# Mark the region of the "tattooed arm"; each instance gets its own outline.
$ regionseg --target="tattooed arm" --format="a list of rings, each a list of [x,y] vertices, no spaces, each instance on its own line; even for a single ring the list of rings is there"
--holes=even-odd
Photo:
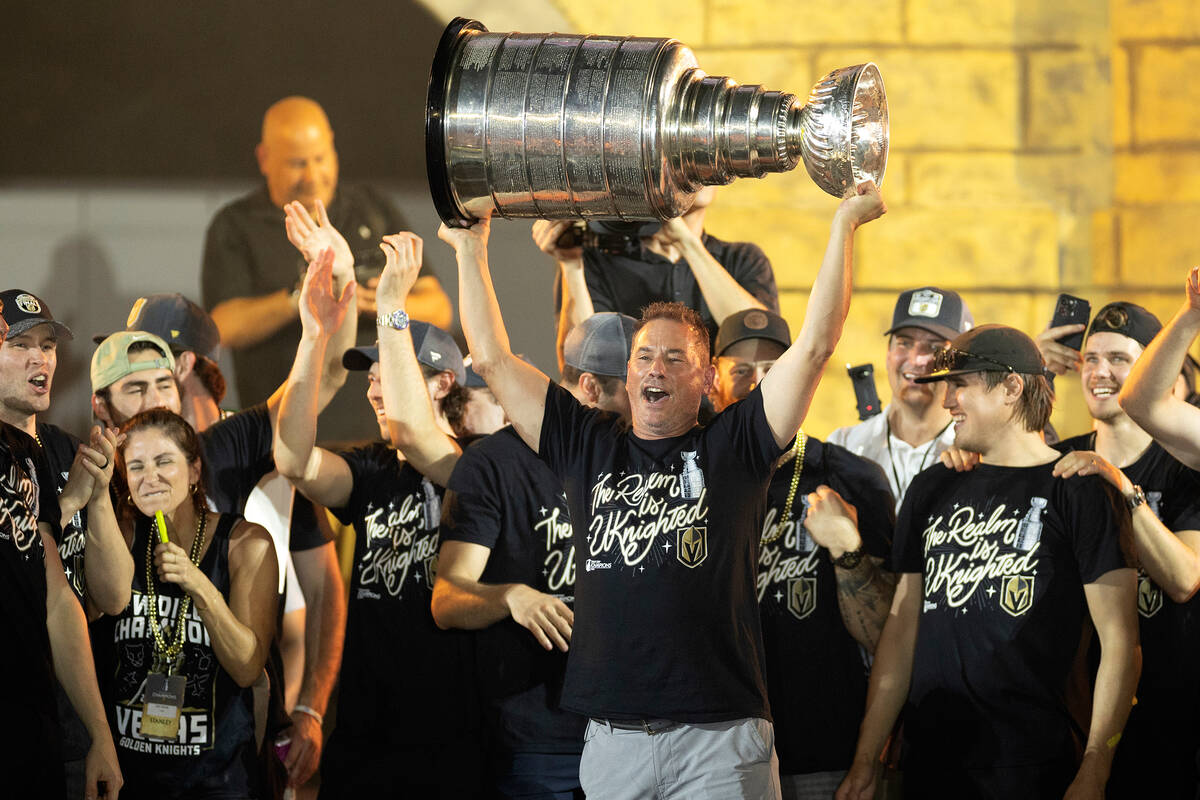
[[[896,584],[896,576],[882,568],[882,559],[864,555],[854,568],[835,567],[839,608],[845,627],[852,637],[873,654],[890,609]],[[863,544],[858,528],[857,510],[832,489],[823,485],[808,496],[809,507],[805,525],[814,542],[828,550],[831,558],[836,560],[845,554],[861,551]]]

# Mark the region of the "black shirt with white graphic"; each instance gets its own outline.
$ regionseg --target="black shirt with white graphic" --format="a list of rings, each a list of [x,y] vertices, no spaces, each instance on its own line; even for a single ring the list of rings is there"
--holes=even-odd
[[[154,666],[155,643],[149,617],[150,590],[146,583],[147,552],[157,537],[152,518],[137,516],[131,549],[135,564],[130,604],[109,625],[112,645],[110,724],[126,786],[121,790],[133,796],[194,797],[228,792],[229,796],[254,796],[258,782],[255,757],[253,691],[239,686],[219,662],[208,631],[193,602],[188,604],[180,672],[186,679],[178,734],[174,741],[160,741],[141,734],[145,680]],[[206,532],[209,543],[198,567],[228,603],[231,589],[229,547],[231,532],[241,517],[224,513]],[[185,594],[178,584],[164,583],[154,575],[153,594],[164,642],[173,643]]]
[[[655,440],[639,439],[614,415],[583,407],[564,388],[549,386],[538,454],[562,479],[573,521],[577,561],[575,622],[561,707],[592,717],[615,719],[663,718],[690,724],[753,717],[770,719],[765,686],[764,654],[755,585],[760,535],[766,508],[766,489],[780,450],[768,425],[759,390],[717,415],[707,427],[696,426],[681,436]]]
[[[331,510],[343,524],[353,524],[356,535],[334,739],[361,739],[405,745],[454,741],[457,732],[476,719],[467,719],[473,686],[470,641],[466,632],[438,630],[430,609],[436,567],[442,491],[382,442],[340,453],[348,464],[354,485],[345,507]]]
[[[576,563],[571,524],[561,481],[509,426],[465,449],[451,476],[441,527],[442,540],[468,542],[486,547],[491,551],[480,581],[488,584],[521,583],[558,598],[569,606],[574,604]],[[494,742],[508,752],[581,753],[586,718],[558,709],[567,658],[560,650],[545,651],[530,632],[509,618],[478,632],[476,640],[480,687],[487,701],[489,732]]]
[[[1143,570],[1139,568],[1137,597],[1142,655],[1142,670],[1137,693],[1138,703],[1133,707],[1114,761],[1109,788],[1109,797],[1133,797],[1144,791],[1146,774],[1155,775],[1156,796],[1164,798],[1192,797],[1200,783],[1197,758],[1200,753],[1200,681],[1195,678],[1200,667],[1200,593],[1184,603],[1175,603]],[[1200,530],[1200,474],[1178,461],[1154,441],[1132,464],[1121,469],[1129,480],[1143,489],[1152,512],[1172,531]],[[1064,453],[1076,450],[1095,450],[1095,433],[1069,438],[1055,446]]]
[[[776,745],[782,775],[847,769],[852,760],[866,697],[868,667],[861,646],[848,632],[841,616],[835,570],[827,550],[817,545],[803,525],[808,511],[807,495],[824,483],[857,510],[859,530],[866,554],[886,562],[890,552],[894,520],[893,501],[887,479],[880,466],[841,447],[808,436],[801,470],[788,519],[782,519],[795,472],[795,458],[782,462],[769,485],[767,514],[763,524],[757,587],[760,604],[770,705],[775,719]]]
[[[895,572],[923,575],[923,600],[905,720],[906,761],[911,769],[1014,767],[1073,760],[1077,736],[1063,695],[1088,615],[1084,585],[1126,565],[1131,525],[1119,494],[1098,476],[1054,478],[1052,463],[1028,467],[1006,467],[984,464],[965,474],[937,465],[919,474],[910,486],[898,518],[894,548]]]
[[[47,594],[45,553],[38,527],[39,522],[58,532],[58,506],[53,486],[40,479],[49,469],[34,439],[14,427],[0,421],[0,640],[8,652],[0,661],[0,708],[4,709],[5,728],[0,736],[0,768],[15,780],[34,786],[49,796],[65,792],[57,717],[51,711],[55,703],[54,672],[47,626]]]

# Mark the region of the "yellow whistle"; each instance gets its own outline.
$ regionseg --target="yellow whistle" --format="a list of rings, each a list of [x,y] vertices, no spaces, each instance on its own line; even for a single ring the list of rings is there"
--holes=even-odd
[[[164,516],[162,510],[157,510],[155,513],[155,519],[161,543],[166,544],[169,540]]]

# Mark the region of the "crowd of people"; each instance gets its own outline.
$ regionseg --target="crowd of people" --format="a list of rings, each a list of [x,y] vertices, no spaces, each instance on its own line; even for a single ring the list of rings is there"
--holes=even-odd
[[[900,292],[890,324],[880,324],[891,403],[822,442],[804,431],[803,421],[847,320],[856,230],[887,213],[880,191],[868,181],[840,202],[797,335],[780,315],[771,264],[754,244],[718,241],[703,230],[710,188],[683,217],[631,235],[622,254],[572,240],[569,222],[535,222],[533,242],[558,264],[557,381],[513,351],[490,278],[487,219],[437,233],[455,252],[464,353],[450,331],[452,303],[423,262],[423,244],[379,192],[340,184],[331,126],[317,103],[293,96],[268,109],[257,154],[265,186],[216,214],[205,247],[202,306],[180,295],[146,294],[129,311],[126,329],[98,337],[91,361],[93,427],[80,438],[47,422],[59,349],[75,337],[43,298],[16,286],[0,292],[0,629],[12,649],[0,668],[7,721],[0,761],[38,797],[273,798],[296,792],[328,798],[1008,798],[1200,798],[1200,599],[1200,415],[1189,348],[1200,333],[1200,267],[1188,272],[1183,306],[1167,325],[1133,302],[1110,302],[1083,325],[1053,326],[1035,335],[974,318],[964,296],[934,285]],[[1092,425],[1062,439],[1049,425],[1055,376],[1077,371]],[[222,410],[226,381],[215,361],[219,344],[232,349],[242,411]],[[350,373],[365,373],[366,399],[343,388]],[[333,540],[350,542],[344,568]]]

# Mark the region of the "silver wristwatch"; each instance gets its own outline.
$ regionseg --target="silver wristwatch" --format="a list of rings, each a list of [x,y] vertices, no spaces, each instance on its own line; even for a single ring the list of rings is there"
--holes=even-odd
[[[410,320],[405,310],[398,309],[388,313],[379,312],[377,316],[377,326],[400,330],[408,328]]]
[[[1130,511],[1136,510],[1136,508],[1147,502],[1147,498],[1141,486],[1134,485],[1132,495],[1125,498],[1128,507]]]

